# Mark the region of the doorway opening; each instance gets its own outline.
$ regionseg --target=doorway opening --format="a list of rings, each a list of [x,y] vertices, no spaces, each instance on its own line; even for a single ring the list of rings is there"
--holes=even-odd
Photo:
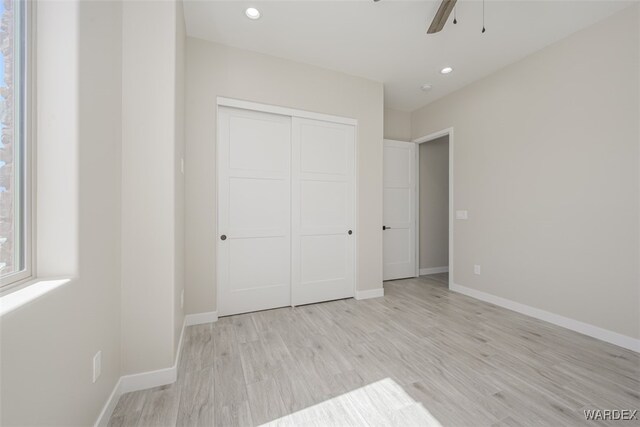
[[[383,223],[381,232],[383,236],[383,280],[395,280],[418,277],[422,274],[441,274],[440,281],[447,284],[450,290],[453,286],[453,210],[453,127],[409,142],[390,140],[384,140],[383,153]]]
[[[453,282],[453,146],[453,129],[447,129],[418,139],[414,141],[417,145],[416,158],[417,183],[416,188],[416,276],[423,276],[428,275],[433,280],[447,284],[451,290]]]

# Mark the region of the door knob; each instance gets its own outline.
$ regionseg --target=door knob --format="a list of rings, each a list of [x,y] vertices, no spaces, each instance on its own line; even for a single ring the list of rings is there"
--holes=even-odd
[[[220,239],[224,241],[225,240],[227,239],[227,236],[223,234],[223,235],[220,236]]]
[[[383,225],[382,229],[384,230],[389,229],[392,227],[385,226]]]
[[[348,233],[350,236],[352,234],[352,230],[349,230]]]

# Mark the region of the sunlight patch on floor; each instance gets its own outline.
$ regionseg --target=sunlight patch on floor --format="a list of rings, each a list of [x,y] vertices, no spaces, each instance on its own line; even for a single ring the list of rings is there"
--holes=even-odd
[[[406,393],[399,384],[388,377],[376,382],[351,391],[323,402],[264,424],[269,427],[282,426],[326,425],[339,426],[355,426],[384,425],[442,427],[438,421],[421,403],[417,402]]]

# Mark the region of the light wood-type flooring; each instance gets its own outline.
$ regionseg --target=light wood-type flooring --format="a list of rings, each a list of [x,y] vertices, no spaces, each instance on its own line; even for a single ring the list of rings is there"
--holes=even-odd
[[[619,422],[585,421],[584,409],[640,409],[640,354],[449,291],[446,286],[447,274],[385,282],[385,297],[361,301],[350,299],[220,318],[216,323],[187,327],[176,384],[122,395],[110,421],[110,426],[251,426],[264,424],[290,426],[405,426],[640,425],[639,421]]]

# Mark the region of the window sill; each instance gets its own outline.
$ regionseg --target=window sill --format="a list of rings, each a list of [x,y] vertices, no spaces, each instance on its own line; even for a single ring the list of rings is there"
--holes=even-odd
[[[39,278],[28,281],[17,288],[5,294],[0,296],[0,317],[1,317],[33,301],[65,284],[69,283],[71,279],[67,278],[50,278],[52,279]]]

